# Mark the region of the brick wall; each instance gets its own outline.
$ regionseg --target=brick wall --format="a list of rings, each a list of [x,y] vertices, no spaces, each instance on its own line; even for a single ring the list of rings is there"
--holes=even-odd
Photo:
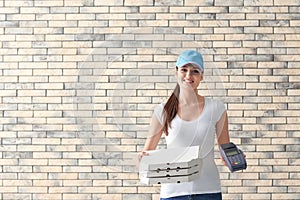
[[[300,199],[299,163],[300,55],[300,41],[299,0],[155,0],[0,0],[0,116],[0,199],[77,199],[142,200],[159,199],[159,186],[148,187],[139,183],[134,161],[135,153],[141,149],[147,136],[147,130],[154,106],[165,100],[175,86],[174,67],[176,56],[184,49],[196,49],[203,53],[206,66],[205,79],[199,89],[201,94],[222,99],[228,108],[231,140],[238,144],[246,153],[249,167],[242,173],[230,173],[221,165],[216,152],[216,160],[221,174],[223,195],[224,199]],[[162,139],[159,148],[165,147]]]

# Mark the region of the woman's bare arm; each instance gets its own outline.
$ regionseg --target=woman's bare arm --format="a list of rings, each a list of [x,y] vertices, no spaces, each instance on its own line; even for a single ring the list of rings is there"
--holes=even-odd
[[[216,131],[218,139],[217,138],[219,149],[221,144],[225,144],[230,142],[230,140],[228,128],[228,118],[226,110],[222,115],[218,122],[217,121],[216,127]],[[222,164],[226,165],[226,163],[223,158],[221,155]]]
[[[228,127],[228,118],[226,110],[222,115],[218,122],[217,121],[216,127],[216,131],[218,139],[218,146],[222,145],[220,144],[229,143],[230,141]]]
[[[144,146],[143,151],[152,150],[156,149],[157,146],[162,135],[163,131],[163,127],[157,119],[155,115],[153,115],[152,118],[150,125],[150,126],[147,139]]]
[[[148,155],[146,152],[148,150],[155,150],[158,144],[163,132],[163,127],[158,120],[154,114],[152,117],[152,118],[149,129],[147,138],[143,149],[138,155],[138,163],[140,162],[143,156]]]

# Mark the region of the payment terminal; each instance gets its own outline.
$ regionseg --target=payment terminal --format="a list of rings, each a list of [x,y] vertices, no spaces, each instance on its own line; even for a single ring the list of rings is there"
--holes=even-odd
[[[237,147],[234,143],[230,142],[231,143],[223,144],[220,146],[220,150],[221,154],[225,161],[231,172],[236,172],[234,171],[242,170],[247,168],[247,164],[244,156],[242,151],[239,149]]]

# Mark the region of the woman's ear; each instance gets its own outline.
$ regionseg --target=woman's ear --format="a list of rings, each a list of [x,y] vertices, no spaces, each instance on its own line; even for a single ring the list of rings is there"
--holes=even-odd
[[[179,75],[178,74],[178,67],[176,66],[175,72],[175,76]]]
[[[201,73],[201,77],[200,81],[203,81],[204,80],[204,76],[202,71]]]

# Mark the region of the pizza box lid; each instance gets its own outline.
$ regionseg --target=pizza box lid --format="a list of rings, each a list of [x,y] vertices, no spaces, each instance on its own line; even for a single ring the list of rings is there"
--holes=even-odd
[[[181,168],[190,168],[193,166],[199,165],[199,163],[201,160],[199,157],[199,146],[193,146],[189,147],[185,147],[175,148],[165,149],[146,151],[150,155],[144,156],[143,156],[140,163],[139,170],[140,172],[144,171],[159,170],[176,169]]]

